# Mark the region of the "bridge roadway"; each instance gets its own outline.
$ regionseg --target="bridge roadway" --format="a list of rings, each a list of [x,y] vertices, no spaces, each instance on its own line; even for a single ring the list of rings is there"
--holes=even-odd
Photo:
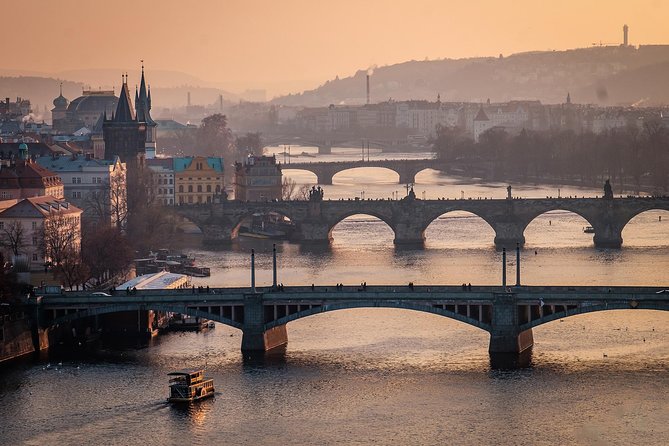
[[[245,351],[267,351],[287,343],[286,324],[294,320],[325,312],[344,309],[370,307],[395,308],[426,312],[454,319],[490,332],[489,353],[494,354],[519,354],[529,350],[533,344],[532,328],[551,321],[589,312],[623,309],[669,310],[669,291],[661,287],[525,286],[504,288],[500,286],[476,286],[470,291],[458,286],[415,286],[387,285],[362,287],[346,286],[340,290],[333,286],[319,286],[314,288],[302,286],[286,287],[281,291],[270,288],[257,288],[255,293],[251,288],[211,288],[208,293],[200,293],[192,289],[168,290],[139,290],[129,295],[124,291],[116,291],[113,296],[94,296],[87,292],[69,292],[59,295],[46,295],[25,299],[40,327],[47,328],[108,313],[150,310],[178,313],[208,319],[240,329],[243,333],[241,349]]]
[[[317,183],[323,185],[332,185],[334,175],[345,170],[363,167],[379,167],[389,169],[395,172],[399,175],[399,183],[404,184],[415,183],[415,177],[422,170],[435,167],[436,159],[412,159],[390,160],[387,159],[383,160],[323,162],[307,162],[282,164],[282,170],[292,169],[297,170],[304,170],[314,173],[317,177]]]
[[[425,231],[432,221],[449,212],[456,211],[470,212],[486,221],[495,232],[494,244],[498,247],[516,248],[516,244],[524,245],[524,230],[539,215],[556,210],[570,211],[584,218],[594,230],[593,242],[595,246],[606,248],[620,248],[623,242],[622,235],[623,228],[636,215],[649,210],[669,210],[669,197],[654,198],[633,197],[612,199],[596,198],[485,199],[425,200],[414,199],[390,200],[337,200],[256,202],[224,201],[219,203],[195,205],[183,205],[175,207],[175,211],[200,227],[207,243],[222,244],[228,243],[237,237],[240,224],[254,214],[274,212],[287,217],[295,224],[292,239],[303,242],[330,243],[332,236],[332,230],[339,222],[352,215],[363,214],[374,216],[386,223],[394,231],[394,244],[422,245],[425,239]]]

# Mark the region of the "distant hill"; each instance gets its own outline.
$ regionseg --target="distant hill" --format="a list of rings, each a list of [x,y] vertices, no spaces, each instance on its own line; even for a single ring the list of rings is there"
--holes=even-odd
[[[545,103],[561,103],[569,92],[574,102],[607,105],[632,104],[641,101],[645,105],[669,104],[669,83],[667,79],[669,64],[669,45],[647,45],[638,47],[608,46],[559,51],[518,53],[507,57],[487,57],[464,59],[448,59],[433,61],[412,61],[375,69],[370,80],[372,103],[392,98],[396,100],[417,99],[435,100],[438,93],[443,101],[500,101],[538,99]],[[365,82],[366,70],[360,70],[350,77],[332,80],[313,90],[277,98],[274,102],[289,105],[321,106],[344,103],[363,103],[365,99]]]

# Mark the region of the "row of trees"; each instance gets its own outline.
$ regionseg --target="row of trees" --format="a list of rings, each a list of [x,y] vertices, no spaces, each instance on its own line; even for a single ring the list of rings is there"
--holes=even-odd
[[[492,128],[480,135],[477,144],[459,128],[439,127],[432,146],[440,160],[446,164],[459,164],[467,173],[486,174],[497,180],[517,179],[524,180],[547,178],[566,180],[577,180],[587,184],[600,184],[603,179],[609,178],[622,189],[626,186],[638,191],[644,186],[660,191],[668,191],[669,155],[669,131],[658,121],[646,121],[641,127],[633,126],[612,129],[598,134],[588,132],[578,133],[568,130],[542,132],[523,130],[514,136],[499,128]]]
[[[162,137],[158,142],[161,148],[167,148],[176,154],[180,151],[186,155],[218,156],[222,157],[227,161],[234,162],[249,153],[260,153],[263,147],[260,133],[248,133],[235,137],[228,125],[228,119],[224,114],[217,113],[203,119],[200,126],[196,128],[191,127],[175,131],[171,137]]]

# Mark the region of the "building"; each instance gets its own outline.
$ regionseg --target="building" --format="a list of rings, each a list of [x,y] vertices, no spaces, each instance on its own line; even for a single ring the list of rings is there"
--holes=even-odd
[[[11,102],[9,97],[7,97],[4,102],[0,102],[0,120],[21,120],[23,117],[28,115],[32,112],[30,100],[19,97],[18,96],[15,102]]]
[[[193,157],[173,158],[173,165],[175,189],[175,203],[181,204],[193,204],[212,203],[222,196],[224,189],[224,169],[223,159],[219,157],[208,157],[197,156]]]
[[[125,227],[125,217],[127,213],[126,180],[126,168],[118,156],[111,160],[95,159],[91,154],[81,155],[74,154],[69,156],[44,156],[36,159],[36,163],[46,169],[57,174],[62,180],[65,198],[73,204],[83,210],[84,223],[101,222],[121,227]]]
[[[277,163],[275,156],[263,156],[249,155],[243,163],[235,163],[235,170],[234,187],[235,199],[245,201],[257,201],[282,200],[282,176],[281,165]]]
[[[52,228],[63,233],[63,239],[72,247],[78,251],[81,243],[81,218],[82,210],[66,201],[56,199],[50,196],[40,196],[28,198],[0,201],[0,236],[3,240],[2,246],[6,259],[12,259],[13,263],[20,264],[29,271],[38,271],[43,269],[47,263],[52,260],[46,253],[46,249],[43,242],[45,223],[48,221],[55,222]],[[57,222],[63,221],[62,225]]]
[[[104,333],[113,335],[150,337],[156,335],[160,329],[166,327],[169,321],[168,313],[150,310],[143,310],[139,311],[126,311],[103,315],[99,316],[99,323]],[[181,289],[190,287],[189,276],[162,271],[157,273],[147,274],[138,276],[118,286],[119,292],[131,292],[135,289],[140,290],[165,289]]]
[[[105,159],[113,159],[117,157],[126,165],[127,201],[129,209],[134,209],[134,206],[145,202],[146,186],[144,177],[147,148],[155,153],[155,124],[150,117],[150,97],[145,85],[144,71],[142,66],[142,89],[135,95],[138,102],[133,110],[127,82],[127,75],[123,77],[123,82],[116,110],[110,119],[105,118],[102,124],[103,132]]]
[[[19,145],[19,158],[15,159],[9,160],[9,164],[0,166],[0,200],[18,199],[41,196],[48,196],[59,199],[64,199],[64,188],[61,179],[58,175],[34,162],[28,155],[28,147],[24,144]]]
[[[52,125],[55,133],[64,134],[71,134],[84,127],[91,129],[95,126],[100,117],[106,115],[111,115],[117,106],[118,99],[115,95],[114,91],[97,90],[84,90],[81,96],[70,102],[62,95],[62,84],[60,94],[53,102],[54,108],[51,110],[52,114]]]
[[[172,158],[155,158],[153,159],[147,159],[147,165],[151,175],[152,194],[156,203],[166,206],[172,206],[176,203],[175,194],[175,179],[174,162]]]

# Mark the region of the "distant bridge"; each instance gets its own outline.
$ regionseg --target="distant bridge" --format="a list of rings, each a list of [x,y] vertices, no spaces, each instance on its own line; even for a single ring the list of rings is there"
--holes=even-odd
[[[304,170],[314,173],[317,177],[317,183],[323,185],[332,185],[334,174],[351,169],[365,167],[376,167],[385,168],[396,172],[399,176],[399,183],[404,184],[415,183],[415,177],[422,170],[435,167],[435,159],[404,159],[402,160],[384,160],[325,162],[318,162],[308,163],[304,162],[296,163],[293,162],[282,164],[282,170],[294,169],[295,170]]]
[[[275,289],[227,288],[215,288],[204,294],[191,289],[171,290],[139,290],[131,295],[119,290],[109,297],[92,295],[86,292],[70,292],[59,295],[47,295],[27,299],[27,305],[40,327],[47,328],[99,315],[124,311],[157,310],[205,318],[242,330],[243,334],[241,348],[245,351],[265,351],[287,343],[286,324],[292,321],[329,311],[354,308],[396,308],[431,313],[459,321],[490,333],[489,350],[491,354],[520,354],[533,346],[532,328],[554,320],[591,312],[621,309],[669,310],[669,292],[657,287],[592,287],[519,286],[508,288],[491,286],[475,287],[471,290],[453,286],[410,286],[393,285],[337,288],[333,285],[313,287],[300,286],[286,287],[282,292]]]
[[[627,223],[638,214],[650,210],[669,210],[669,198],[547,198],[543,199],[431,200],[405,199],[401,200],[343,200],[252,202],[228,201],[212,204],[176,206],[174,211],[201,227],[206,241],[213,243],[229,243],[236,237],[242,221],[257,213],[275,212],[287,217],[295,224],[294,239],[303,242],[329,243],[332,238],[332,230],[340,222],[351,215],[362,214],[378,217],[393,230],[395,244],[423,244],[425,237],[425,232],[430,223],[442,215],[454,211],[467,211],[483,219],[495,232],[494,244],[498,247],[514,247],[525,242],[524,230],[538,216],[550,211],[561,210],[572,212],[584,218],[594,230],[593,242],[596,247],[620,248],[623,242],[622,232]]]

